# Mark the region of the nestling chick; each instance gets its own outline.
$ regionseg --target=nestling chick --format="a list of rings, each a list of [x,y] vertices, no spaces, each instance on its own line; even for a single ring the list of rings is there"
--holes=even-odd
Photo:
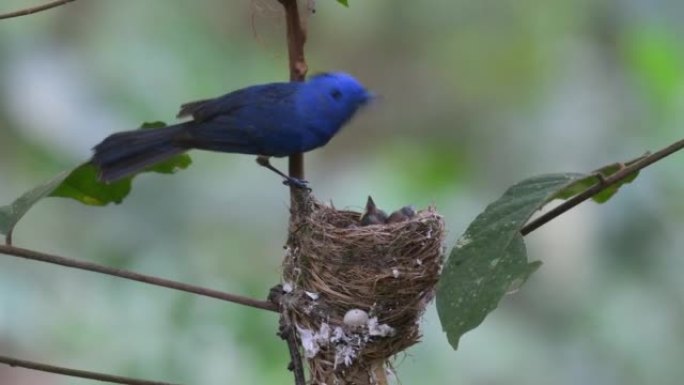
[[[371,196],[368,196],[368,198],[365,210],[360,219],[361,226],[375,225],[380,224],[385,224],[387,220],[387,214],[382,210],[377,208]]]
[[[416,214],[415,209],[411,206],[405,206],[395,211],[387,218],[386,223],[389,224],[407,221],[413,218]]]

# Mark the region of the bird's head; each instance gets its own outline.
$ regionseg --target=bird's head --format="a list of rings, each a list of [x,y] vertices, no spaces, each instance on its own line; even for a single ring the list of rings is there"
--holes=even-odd
[[[343,124],[351,118],[358,109],[371,101],[374,97],[360,82],[350,75],[341,72],[326,73],[318,74],[310,78],[307,82],[307,87],[312,92],[307,94],[310,99],[306,102],[319,103],[323,106],[327,117],[336,120],[339,125]]]

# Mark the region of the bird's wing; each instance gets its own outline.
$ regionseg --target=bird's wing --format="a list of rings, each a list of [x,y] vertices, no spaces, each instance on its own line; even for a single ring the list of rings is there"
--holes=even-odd
[[[253,86],[238,90],[216,98],[196,101],[183,104],[177,116],[179,118],[191,116],[196,122],[202,122],[214,119],[218,116],[234,114],[236,111],[248,106],[256,107],[265,106],[287,102],[292,103],[294,94],[298,88],[298,84],[292,83],[270,83],[272,84],[259,85]]]

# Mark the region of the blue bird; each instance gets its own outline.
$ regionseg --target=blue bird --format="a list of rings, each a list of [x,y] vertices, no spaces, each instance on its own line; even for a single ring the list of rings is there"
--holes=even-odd
[[[347,73],[323,73],[312,77],[305,82],[286,82],[257,85],[241,89],[213,99],[202,100],[182,105],[178,117],[192,117],[189,121],[159,129],[139,130],[115,133],[94,147],[94,154],[91,161],[99,170],[98,177],[101,181],[112,182],[131,175],[171,157],[191,149],[198,149],[221,152],[258,155],[256,162],[285,178],[284,183],[300,187],[306,187],[306,181],[289,177],[270,164],[269,157],[282,157],[309,151],[325,145],[355,113],[360,107],[368,103],[372,97],[360,82]]]

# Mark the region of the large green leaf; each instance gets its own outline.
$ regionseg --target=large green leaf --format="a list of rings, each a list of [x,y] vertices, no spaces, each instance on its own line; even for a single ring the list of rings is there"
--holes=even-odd
[[[337,0],[337,2],[345,6],[346,7],[348,7],[349,6],[348,1],[349,0]]]
[[[134,175],[109,184],[101,182],[97,179],[97,170],[89,161],[69,171],[63,172],[44,183],[26,192],[9,205],[0,206],[0,234],[6,235],[10,233],[19,221],[33,205],[48,196],[55,197],[71,198],[87,205],[102,206],[112,203],[119,204],[129,194]],[[190,157],[186,154],[180,154],[157,164],[143,171],[169,174],[188,167],[191,163]],[[140,129],[162,129],[166,125],[161,122],[144,123]]]
[[[533,214],[566,187],[588,176],[584,174],[553,174],[530,178],[519,183],[508,189],[501,198],[491,204],[473,221],[454,247],[444,268],[438,285],[436,303],[441,323],[451,345],[456,349],[461,336],[481,323],[489,312],[495,309],[503,296],[508,292],[517,290],[540,265],[540,262],[528,263],[526,250],[520,230]]]

